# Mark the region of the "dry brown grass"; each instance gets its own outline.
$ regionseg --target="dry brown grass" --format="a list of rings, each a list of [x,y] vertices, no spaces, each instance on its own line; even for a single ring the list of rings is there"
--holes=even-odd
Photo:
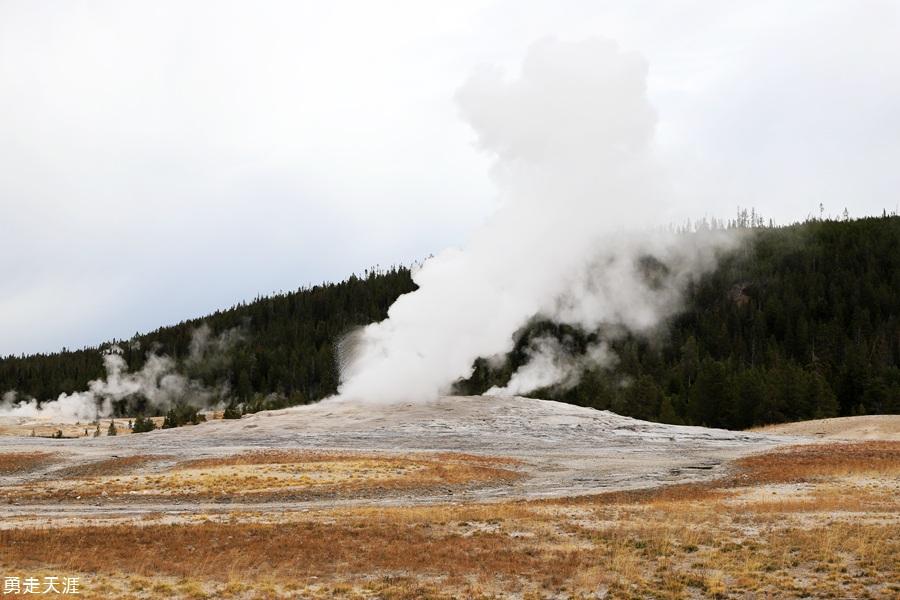
[[[483,456],[456,452],[424,453],[397,457],[386,455],[376,455],[357,452],[327,452],[307,450],[262,450],[228,456],[197,459],[181,462],[176,467],[180,469],[197,469],[227,466],[239,466],[314,463],[371,460],[387,465],[404,465],[415,462],[417,458],[429,462],[463,463],[468,465],[484,467],[513,466],[521,464],[520,460],[504,457]]]
[[[460,454],[424,454],[405,457],[357,453],[328,453],[304,451],[261,451],[228,456],[184,461],[171,468],[164,464],[148,470],[143,468],[172,458],[152,455],[121,457],[60,470],[43,479],[27,482],[9,489],[19,497],[39,501],[66,498],[76,494],[82,497],[138,498],[155,501],[218,499],[226,498],[260,502],[309,500],[327,498],[349,498],[369,495],[380,496],[404,493],[440,493],[492,483],[511,482],[520,476],[509,468],[515,461]]]
[[[796,446],[743,458],[736,461],[735,465],[745,473],[740,482],[765,483],[809,481],[825,477],[833,477],[854,474],[871,474],[889,477],[900,477],[900,442],[890,441],[860,442],[819,444]]]
[[[734,488],[780,483],[793,483],[812,482],[830,478],[854,475],[868,475],[891,478],[900,477],[900,442],[888,441],[873,441],[869,442],[847,442],[793,446],[753,455],[734,461],[732,471],[728,476],[708,482],[675,485],[581,496],[562,500],[554,499],[543,501],[549,503],[564,502],[571,505],[678,502],[721,500],[732,496]]]
[[[900,506],[896,476],[900,462],[897,446],[872,443],[790,448],[739,461],[735,474],[715,483],[553,501],[382,508],[349,508],[267,515],[233,513],[231,522],[206,522],[195,525],[128,525],[7,531],[0,533],[0,571],[49,569],[85,574],[86,597],[197,598],[351,597],[412,598],[492,597],[516,594],[524,598],[589,597],[604,591],[614,598],[784,598],[900,597]]]
[[[60,479],[78,479],[129,474],[150,464],[161,461],[172,460],[172,457],[164,455],[133,455],[107,459],[64,468],[53,472],[52,477]]]
[[[179,577],[205,577],[225,579],[236,573],[247,579],[346,575],[378,571],[414,571],[425,575],[459,577],[476,574],[503,578],[533,572],[543,565],[564,576],[571,573],[568,557],[564,552],[548,563],[546,553],[526,552],[533,542],[511,540],[506,536],[491,534],[468,536],[450,532],[439,535],[417,526],[398,527],[389,518],[371,520],[351,519],[339,523],[310,521],[303,523],[260,525],[209,523],[191,527],[176,526],[110,527],[87,531],[80,528],[45,531],[7,531],[0,533],[0,545],[30,559],[18,561],[21,569],[57,562],[56,557],[68,557],[58,562],[60,568],[85,572],[115,570],[147,576],[163,574]],[[0,554],[0,561],[9,562],[9,557]]]
[[[50,464],[54,461],[54,454],[43,452],[17,452],[15,453],[4,453],[0,454],[0,476],[25,473]]]
[[[726,514],[682,512],[682,507],[628,509],[607,525],[601,515],[573,515],[517,505],[508,516],[504,507],[489,512],[489,521],[476,521],[483,509],[448,508],[347,512],[330,519],[267,525],[206,523],[194,526],[116,527],[13,531],[0,534],[0,562],[22,573],[51,566],[62,572],[124,574],[159,581],[193,582],[193,597],[228,597],[222,593],[205,592],[240,580],[249,589],[325,586],[313,595],[381,590],[382,597],[453,597],[500,593],[584,595],[603,587],[618,597],[681,597],[770,593],[774,597],[867,595],[888,598],[900,589],[890,587],[898,574],[896,560],[900,547],[898,526],[833,523],[814,527],[780,526],[742,537]],[[153,597],[171,597],[174,589]]]
[[[266,450],[261,450],[221,457],[212,457],[196,459],[181,462],[177,465],[177,469],[187,470],[192,469],[200,469],[229,466],[244,466],[278,464],[330,462],[357,457],[366,456],[359,453],[345,453],[312,451]]]
[[[153,483],[154,489],[171,490],[180,495],[225,494],[276,500],[327,497],[356,497],[370,493],[378,495],[415,491],[423,493],[436,489],[450,490],[461,487],[515,480],[520,476],[506,467],[515,462],[507,459],[493,459],[462,454],[416,455],[401,457],[355,453],[336,453],[271,451],[249,453],[228,457],[193,461],[180,465],[170,476],[158,476]]]

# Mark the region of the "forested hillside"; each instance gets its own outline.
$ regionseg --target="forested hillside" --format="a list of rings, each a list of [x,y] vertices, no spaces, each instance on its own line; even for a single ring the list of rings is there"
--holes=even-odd
[[[685,310],[652,340],[630,337],[612,344],[620,360],[614,371],[590,370],[576,387],[568,390],[542,390],[534,395],[600,408],[644,419],[733,428],[794,420],[845,415],[900,412],[900,220],[897,216],[849,221],[812,221],[791,227],[754,229],[743,246],[720,263],[718,269],[689,288]],[[578,351],[594,337],[549,323],[536,323],[520,341],[504,369],[493,370],[481,360],[472,378],[459,387],[475,393],[506,380],[523,360],[530,336],[551,333]]]
[[[250,410],[281,407],[316,400],[335,392],[338,377],[335,356],[335,341],[354,327],[386,318],[389,307],[398,296],[415,289],[407,268],[395,268],[384,272],[369,271],[361,278],[354,276],[341,283],[319,285],[289,293],[260,298],[208,316],[183,322],[123,341],[113,341],[98,348],[0,359],[0,392],[11,389],[40,400],[55,399],[60,393],[86,389],[88,381],[105,375],[100,351],[115,343],[133,372],[144,366],[148,351],[169,356],[180,362],[181,371],[207,385],[230,389],[230,397]],[[214,335],[231,330],[237,331],[235,343],[229,345],[226,356],[196,364],[187,361],[194,333],[203,324],[209,325]]]
[[[578,385],[568,390],[542,390],[532,395],[611,410],[644,419],[735,428],[791,420],[852,414],[900,412],[900,217],[885,217],[848,221],[813,221],[789,227],[752,229],[740,249],[725,257],[717,270],[694,284],[687,292],[684,311],[650,339],[630,337],[612,344],[620,359],[614,370],[589,370]],[[257,300],[120,343],[131,369],[139,369],[149,349],[182,360],[184,372],[211,385],[226,381],[234,403],[253,410],[314,401],[336,391],[335,342],[352,327],[384,318],[394,298],[415,288],[408,270],[401,268]],[[85,387],[89,380],[104,375],[98,347],[55,354],[0,359],[0,390],[12,389],[44,400]],[[495,368],[480,360],[471,379],[458,383],[459,392],[476,393],[504,383],[525,358],[525,349],[533,336],[552,334],[576,351],[597,337],[550,323],[535,323],[523,334],[505,367]],[[189,354],[192,332],[203,322],[216,333],[237,327],[244,333],[228,350],[228,359],[200,367],[183,360]]]

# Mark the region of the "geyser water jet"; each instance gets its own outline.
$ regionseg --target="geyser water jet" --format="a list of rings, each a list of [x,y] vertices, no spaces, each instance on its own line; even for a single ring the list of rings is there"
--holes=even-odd
[[[429,400],[447,392],[455,381],[469,376],[477,357],[503,356],[513,348],[516,332],[536,316],[589,329],[601,324],[615,324],[632,331],[648,331],[676,309],[683,284],[715,264],[715,249],[727,242],[724,235],[694,236],[665,235],[652,228],[666,212],[665,180],[652,152],[656,117],[647,97],[647,63],[637,54],[621,51],[613,42],[596,38],[574,43],[545,38],[530,47],[519,74],[510,79],[497,69],[485,68],[472,75],[456,93],[460,113],[477,134],[477,147],[493,156],[492,175],[499,189],[499,208],[462,248],[450,248],[425,262],[412,276],[420,289],[400,297],[388,311],[388,318],[355,332],[342,351],[339,398],[381,402]],[[609,360],[609,353],[597,350],[588,356],[560,361],[545,356],[554,349],[546,344],[513,380],[516,388],[501,391],[527,393],[527,381],[550,383],[568,381],[585,360]],[[649,254],[667,266],[663,281],[648,282],[640,260]],[[534,373],[543,364],[557,372]]]

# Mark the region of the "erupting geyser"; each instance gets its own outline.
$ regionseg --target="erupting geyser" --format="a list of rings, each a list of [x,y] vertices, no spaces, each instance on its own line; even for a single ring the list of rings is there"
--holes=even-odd
[[[724,235],[681,236],[649,230],[667,220],[665,185],[652,151],[656,117],[646,95],[647,64],[639,55],[620,51],[614,43],[599,38],[571,44],[547,38],[531,46],[518,77],[508,80],[497,70],[485,69],[473,74],[456,95],[462,116],[478,134],[478,147],[494,156],[492,174],[500,191],[500,206],[463,248],[449,249],[432,258],[413,274],[419,289],[396,300],[387,319],[358,330],[342,344],[340,398],[390,402],[431,399],[447,392],[452,383],[471,374],[475,358],[501,356],[512,349],[516,332],[536,316],[592,330],[602,323],[633,331],[646,331],[677,309],[680,292],[687,281],[715,264],[715,249],[728,241]],[[532,347],[531,359],[501,392],[524,393],[541,386],[570,383],[587,361],[608,361],[612,357],[602,344],[581,357],[562,356],[560,346],[547,343]],[[650,283],[642,272],[639,259],[649,254],[666,265],[665,276]]]

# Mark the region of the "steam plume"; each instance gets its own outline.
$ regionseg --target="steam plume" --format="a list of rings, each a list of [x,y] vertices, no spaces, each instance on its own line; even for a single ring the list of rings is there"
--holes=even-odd
[[[33,398],[22,398],[14,391],[6,392],[0,401],[0,416],[23,417],[43,417],[58,421],[90,421],[113,415],[115,404],[124,400],[131,409],[142,400],[150,410],[165,411],[180,402],[199,408],[208,407],[228,391],[222,388],[212,389],[178,372],[176,361],[169,356],[150,353],[140,371],[130,372],[119,346],[113,346],[102,355],[106,374],[105,378],[90,381],[87,390],[69,394],[63,393],[55,400],[40,402]],[[210,328],[205,323],[193,332],[186,364],[194,367],[208,363],[226,360],[227,350],[244,336],[239,328],[228,330],[217,336],[212,336]]]
[[[595,366],[610,366],[616,359],[605,342],[589,346],[583,355],[574,355],[565,348],[557,338],[549,336],[541,336],[531,341],[526,353],[528,360],[511,378],[505,386],[491,388],[484,394],[505,396],[526,394],[532,391],[549,387],[567,389],[576,386],[582,374],[586,369]]]
[[[677,309],[684,283],[715,264],[715,250],[725,242],[721,235],[697,236],[664,235],[647,231],[665,212],[661,171],[654,160],[652,147],[656,118],[646,95],[647,65],[639,55],[621,52],[614,43],[598,38],[571,44],[548,39],[531,46],[518,77],[509,80],[495,68],[478,71],[461,87],[456,98],[462,115],[478,135],[478,146],[493,156],[492,174],[500,191],[500,207],[463,248],[448,249],[426,262],[412,274],[420,289],[397,299],[384,321],[360,329],[341,349],[340,397],[377,401],[424,400],[446,393],[454,382],[471,374],[475,358],[505,355],[513,348],[516,332],[536,316],[592,330],[602,324],[639,332],[649,330]],[[502,392],[517,393],[573,380],[586,362],[609,360],[603,346],[584,357],[564,357],[546,340],[532,348],[531,359]]]

